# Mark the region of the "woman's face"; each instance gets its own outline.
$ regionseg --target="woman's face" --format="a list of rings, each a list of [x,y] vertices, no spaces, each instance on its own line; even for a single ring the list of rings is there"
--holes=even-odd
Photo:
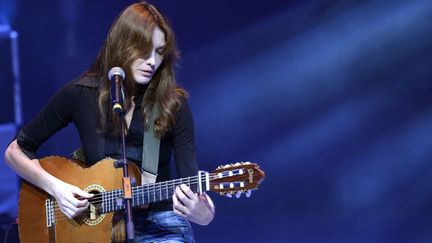
[[[152,41],[153,46],[148,56],[143,58],[138,58],[131,64],[131,68],[134,79],[137,83],[143,85],[148,84],[159,67],[163,60],[163,53],[165,46],[165,35],[157,25],[153,30]]]

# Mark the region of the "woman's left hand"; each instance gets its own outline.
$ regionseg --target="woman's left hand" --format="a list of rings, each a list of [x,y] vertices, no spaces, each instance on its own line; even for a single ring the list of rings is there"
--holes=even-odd
[[[210,223],[213,219],[215,215],[215,210],[213,202],[208,195],[204,193],[200,195],[193,193],[188,186],[183,184],[177,187],[172,197],[173,199],[173,210],[176,214],[184,217],[191,221],[200,225],[206,225]]]

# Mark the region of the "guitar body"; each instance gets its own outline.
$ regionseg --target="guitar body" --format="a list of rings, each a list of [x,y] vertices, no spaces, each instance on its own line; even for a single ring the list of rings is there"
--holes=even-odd
[[[54,224],[48,227],[47,222],[46,206],[45,205],[47,199],[52,199],[49,194],[27,182],[23,181],[20,192],[18,216],[19,222],[18,224],[20,241],[23,243],[32,242],[44,243],[45,242],[102,242],[121,241],[125,236],[122,219],[123,212],[102,214],[91,219],[87,218],[90,222],[85,222],[80,218],[72,219],[68,219],[60,210],[56,210]],[[114,159],[105,159],[90,167],[84,167],[75,161],[60,157],[48,157],[40,160],[41,166],[48,172],[61,180],[76,186],[88,192],[94,193],[100,190],[108,191],[122,188],[122,168],[116,169],[113,164]],[[140,185],[140,172],[137,166],[133,163],[129,163],[129,176],[135,179],[137,184]]]

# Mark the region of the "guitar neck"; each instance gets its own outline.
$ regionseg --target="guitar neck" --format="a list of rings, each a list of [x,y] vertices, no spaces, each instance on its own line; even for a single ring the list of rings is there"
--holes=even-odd
[[[186,185],[195,193],[201,192],[209,190],[208,183],[208,173],[200,171],[198,175],[184,178],[167,181],[136,186],[132,187],[132,206],[134,207],[171,199],[176,187],[182,184]],[[102,202],[100,206],[101,213],[106,213],[124,209],[124,205],[122,200],[123,196],[123,190],[120,189],[100,193],[102,198]]]

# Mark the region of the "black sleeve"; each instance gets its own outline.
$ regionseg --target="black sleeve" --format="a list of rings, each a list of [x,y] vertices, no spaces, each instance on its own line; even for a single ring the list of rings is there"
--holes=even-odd
[[[36,152],[43,142],[44,142],[56,132],[67,125],[73,119],[74,103],[75,96],[73,93],[74,84],[70,83],[59,90],[32,121],[24,126],[19,132],[17,136],[17,143],[26,155],[31,159],[37,158]]]
[[[180,177],[184,177],[196,175],[198,171],[198,166],[196,158],[195,144],[194,131],[194,127],[192,115],[187,100],[183,100],[181,109],[177,112],[176,119],[176,123],[174,127],[173,134],[173,149],[175,162],[178,176]]]

